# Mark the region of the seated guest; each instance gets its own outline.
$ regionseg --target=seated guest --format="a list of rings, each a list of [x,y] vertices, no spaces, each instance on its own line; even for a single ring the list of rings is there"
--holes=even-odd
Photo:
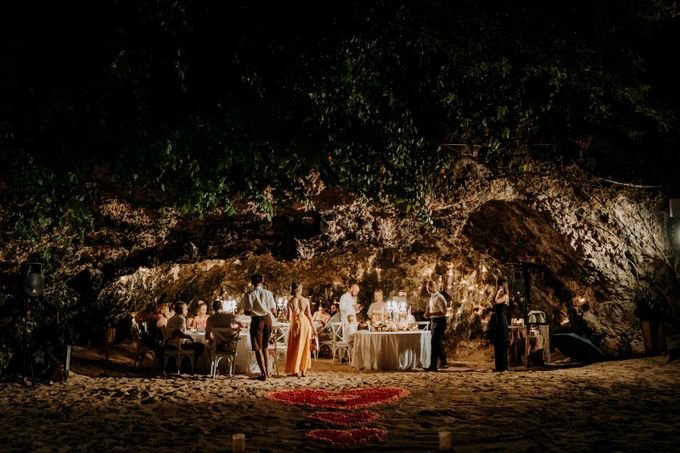
[[[414,316],[407,311],[401,311],[399,314],[398,326],[400,330],[413,330],[417,328],[417,324]]]
[[[169,309],[168,304],[160,304],[153,313],[141,316],[137,321],[140,323],[140,332],[142,344],[153,349],[157,359],[157,363],[162,363],[162,358],[164,341],[163,330],[167,324]]]
[[[358,323],[355,315],[349,314],[347,317],[347,322],[343,326],[343,339],[349,343],[353,343],[356,332],[358,328]]]
[[[337,323],[342,322],[340,315],[339,309],[337,303],[336,305],[335,303],[331,305],[330,310],[330,318],[329,323]]]
[[[384,301],[383,295],[383,291],[380,289],[376,289],[374,292],[374,302],[370,306],[368,310],[367,315],[370,321],[384,321],[386,317],[387,305]]]
[[[186,316],[188,311],[187,304],[183,302],[175,303],[176,314],[167,321],[166,331],[169,331],[169,340],[165,343],[170,346],[177,346],[181,344],[182,349],[197,351],[198,356],[204,351],[204,345],[200,343],[196,343],[192,337],[187,332],[187,325]]]
[[[223,311],[223,302],[220,300],[215,300],[212,304],[213,314],[208,317],[205,327],[205,337],[208,342],[212,343],[216,341],[215,337],[211,331],[215,328],[227,328],[237,330],[245,326],[239,322],[234,314]],[[219,344],[216,344],[216,349],[219,349],[223,345]]]
[[[158,329],[162,329],[166,327],[168,321],[172,315],[169,304],[165,303],[161,303],[158,307],[156,311],[156,316],[154,316],[156,322],[156,326]]]
[[[197,313],[194,318],[188,320],[189,327],[198,330],[205,330],[206,326],[206,322],[208,318],[207,311],[207,304],[199,299],[197,307]]]
[[[315,330],[319,333],[324,329],[329,322],[331,318],[330,314],[327,313],[324,306],[320,302],[317,309],[314,313],[312,317],[312,323]]]

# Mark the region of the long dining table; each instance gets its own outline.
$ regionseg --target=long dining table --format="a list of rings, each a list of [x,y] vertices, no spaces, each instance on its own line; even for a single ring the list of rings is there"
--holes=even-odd
[[[429,366],[431,347],[431,332],[424,330],[403,331],[395,332],[384,332],[360,330],[354,335],[354,344],[351,364],[353,368],[368,370],[402,370],[415,369]]]
[[[246,327],[240,330],[236,351],[234,366],[235,373],[242,374],[259,373],[259,369],[252,346],[249,331]],[[207,371],[210,367],[210,354],[204,330],[192,330],[187,333],[197,342],[204,344],[205,348],[203,353],[200,357],[196,357],[196,366],[197,370]],[[274,322],[273,327],[273,333],[284,332],[278,336],[283,340],[287,339],[287,333],[288,323]],[[272,359],[270,356],[270,363]]]

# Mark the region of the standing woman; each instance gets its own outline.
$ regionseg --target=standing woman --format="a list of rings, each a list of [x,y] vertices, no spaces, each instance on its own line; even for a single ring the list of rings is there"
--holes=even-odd
[[[495,371],[499,372],[508,370],[508,321],[506,315],[506,309],[509,304],[509,293],[507,281],[501,280],[499,283],[499,288],[495,297],[494,310],[495,334],[494,343]]]
[[[368,317],[368,321],[385,321],[385,313],[387,309],[387,305],[384,301],[383,291],[380,289],[376,289],[374,292],[374,302],[370,305],[367,313]]]
[[[287,303],[288,320],[290,324],[288,338],[285,372],[289,375],[296,375],[300,377],[305,375],[305,371],[311,367],[311,342],[313,337],[316,333],[312,326],[312,319],[309,300],[302,296],[302,285],[294,281],[291,285],[291,297]]]

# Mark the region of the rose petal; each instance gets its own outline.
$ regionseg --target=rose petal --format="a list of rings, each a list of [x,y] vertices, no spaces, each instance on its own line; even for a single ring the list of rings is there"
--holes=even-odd
[[[266,398],[272,400],[295,405],[305,405],[311,407],[320,407],[342,409],[353,409],[371,406],[395,401],[409,394],[407,390],[397,387],[373,387],[375,388],[350,389],[334,391],[315,389],[272,391],[266,394]]]
[[[354,412],[318,412],[311,415],[308,417],[328,423],[340,426],[353,426],[371,423],[372,422],[380,418],[379,414],[371,411],[358,411]]]
[[[332,446],[338,448],[348,448],[373,442],[376,443],[382,441],[388,431],[375,428],[356,428],[347,430],[329,429],[321,429],[313,430],[307,433],[307,437],[311,439],[328,443]]]

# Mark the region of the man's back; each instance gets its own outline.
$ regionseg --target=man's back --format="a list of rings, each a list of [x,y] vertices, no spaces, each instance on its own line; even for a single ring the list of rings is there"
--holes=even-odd
[[[208,332],[213,328],[233,328],[237,321],[236,316],[232,313],[222,312],[218,312],[213,314],[207,319],[206,324],[206,332]]]
[[[172,334],[175,330],[179,329],[183,334],[186,330],[186,318],[178,313],[177,313],[167,321],[166,329]]]
[[[249,309],[254,316],[267,316],[271,314],[271,310],[275,308],[276,304],[274,300],[273,294],[269,291],[259,286],[249,293],[248,298]]]

